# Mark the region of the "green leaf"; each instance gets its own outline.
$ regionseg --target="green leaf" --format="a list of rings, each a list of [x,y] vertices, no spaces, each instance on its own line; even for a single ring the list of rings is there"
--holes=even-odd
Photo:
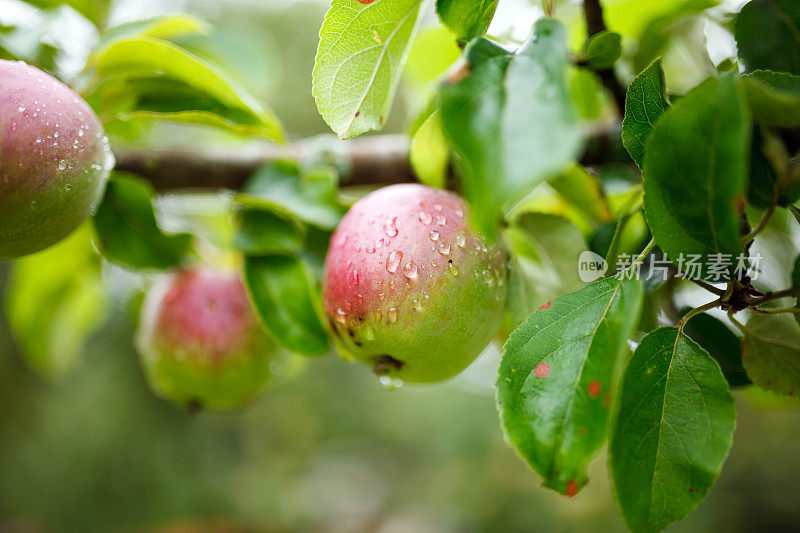
[[[632,531],[658,531],[691,513],[702,501],[718,476],[732,444],[736,418],[735,406],[727,384],[717,363],[698,345],[673,327],[665,327],[653,331],[642,339],[624,373],[618,405],[618,414],[610,444],[610,470],[617,502],[627,525]]]
[[[497,7],[498,0],[436,0],[436,10],[440,20],[448,29],[454,33],[459,41],[466,42],[485,34],[490,25]]]
[[[580,59],[586,62],[596,69],[606,69],[611,67],[620,57],[622,52],[621,37],[618,33],[611,32],[607,30],[591,36],[587,42],[585,51],[581,54]]]
[[[706,313],[702,313],[693,317],[685,324],[684,333],[709,353],[717,362],[720,366],[723,374],[731,387],[740,387],[752,383],[746,373],[742,363],[741,339],[720,320]]]
[[[602,113],[607,109],[608,105],[605,98],[604,89],[600,80],[594,72],[587,68],[574,67],[570,69],[571,75],[570,87],[572,99],[575,107],[576,112],[581,119],[593,120],[600,118]]]
[[[648,142],[643,166],[644,206],[646,220],[656,242],[673,262],[692,255],[700,255],[701,277],[706,277],[712,254],[730,254],[732,262],[742,250],[737,202],[743,200],[750,139],[750,126],[747,113],[733,77],[725,76],[719,79],[711,79],[689,93],[664,114],[657,123]]]
[[[582,143],[582,134],[574,111],[566,76],[569,60],[564,28],[554,19],[541,19],[536,24],[533,35],[514,56],[485,40],[479,40],[470,45],[466,53],[468,68],[460,74],[462,79],[445,84],[440,89],[441,113],[445,133],[458,156],[464,194],[474,207],[475,224],[483,231],[492,234],[499,216],[528,194],[539,182],[563,170],[579,153]]]
[[[101,37],[100,46],[122,37],[150,37],[165,40],[170,40],[182,36],[208,33],[211,28],[205,21],[189,14],[174,14],[127,22],[108,29]]]
[[[779,314],[771,315],[753,314],[746,324],[744,339],[742,343],[742,360],[748,376],[756,385],[773,393],[792,396],[800,396],[800,326],[789,314]]]
[[[633,65],[636,70],[642,69],[657,58],[669,52],[670,44],[676,41],[680,44],[691,47],[693,34],[703,34],[704,21],[698,15],[704,11],[719,4],[719,0],[688,0],[678,1],[672,0],[671,4],[665,12],[651,20],[639,35],[635,54],[633,56]]]
[[[167,233],[175,234],[180,233],[188,233],[197,238],[202,239],[221,250],[229,250],[232,246],[234,238],[235,229],[231,214],[234,210],[233,191],[222,190],[223,191],[181,191],[161,194],[156,198],[154,207],[158,226]]]
[[[416,30],[421,0],[375,0],[365,3],[348,0],[333,0],[324,20],[320,32],[320,40],[314,66],[312,91],[319,111],[329,126],[342,138],[349,138],[371,130],[381,129],[391,106],[405,61]]]
[[[800,77],[781,72],[757,71],[741,78],[741,82],[750,108],[755,121],[761,124],[790,128],[800,126]]]
[[[750,70],[762,69],[800,74],[800,4],[795,0],[753,0],[744,5],[734,21],[734,35],[738,44],[739,54]]]
[[[524,213],[515,219],[505,232],[506,239],[512,256],[512,265],[509,282],[510,286],[508,308],[515,327],[522,322],[541,305],[557,296],[577,290],[585,286],[579,276],[579,259],[587,246],[579,230],[567,219],[557,216],[540,213]]]
[[[421,30],[412,43],[403,73],[403,80],[409,82],[418,89],[427,92],[430,84],[438,79],[456,62],[462,53],[453,34],[443,26],[437,26],[432,28]]]
[[[303,227],[295,221],[280,216],[268,210],[252,208],[241,208],[237,214],[237,232],[233,242],[236,248],[250,255],[290,254],[299,252],[303,245]]]
[[[157,224],[152,203],[154,192],[149,183],[139,178],[115,174],[109,181],[102,201],[93,218],[98,247],[108,260],[133,269],[166,269],[179,266],[191,251],[192,239],[189,234],[165,235]]]
[[[216,126],[246,133],[262,135],[279,142],[284,142],[284,133],[278,120],[273,113],[217,68],[176,45],[160,39],[144,36],[120,38],[111,42],[93,54],[90,63],[94,70],[94,88],[86,97],[100,113],[115,113],[124,119],[147,117]]]
[[[274,255],[276,256],[250,257],[245,258],[244,276],[258,314],[264,325],[272,334],[275,340],[291,351],[304,355],[320,355],[326,353],[328,348],[328,339],[327,334],[320,321],[316,305],[313,299],[311,282],[305,268],[300,260],[294,257]]]
[[[670,107],[667,98],[664,74],[660,57],[652,63],[632,81],[627,91],[625,105],[625,112],[622,127],[622,141],[625,148],[640,168],[643,164],[646,142],[652,131],[658,118]]]
[[[271,210],[281,216],[292,216],[322,229],[334,230],[344,213],[342,206],[338,203],[336,189],[338,184],[336,175],[329,168],[321,168],[301,174],[296,164],[288,161],[280,161],[265,166],[258,170],[246,185],[243,191],[237,198],[238,202],[245,206]]]
[[[83,225],[65,240],[42,252],[20,259],[14,263],[5,303],[9,326],[28,364],[45,377],[56,379],[64,376],[81,362],[83,349],[89,335],[98,328],[104,317],[104,292],[100,269],[102,260],[92,247],[88,225]]]
[[[58,8],[66,5],[78,12],[89,20],[97,27],[102,27],[106,22],[110,8],[111,0],[27,0],[27,2],[41,8]],[[67,30],[73,30],[73,27],[68,27]]]
[[[49,9],[38,9],[26,2],[11,0],[4,0],[0,12],[0,59],[14,59],[23,60],[48,72],[61,79],[69,79],[77,75],[98,39],[97,28],[73,8],[66,5],[48,5]]]
[[[412,138],[409,155],[411,164],[420,181],[430,187],[443,188],[446,183],[449,159],[448,145],[442,129],[440,110],[435,110],[420,126]]]
[[[496,383],[498,405],[507,439],[536,471],[544,477],[545,486],[572,496],[587,482],[586,466],[605,441],[609,401],[620,356],[627,346],[627,337],[634,331],[639,315],[643,293],[641,282],[613,277],[592,283],[579,291],[559,297],[532,314],[511,336],[505,346]]]
[[[763,132],[761,127],[755,126],[753,130],[753,135],[751,140],[750,163],[747,197],[750,204],[761,209],[765,209],[776,204],[780,198],[777,189],[778,177],[770,161],[765,153],[765,135],[772,135],[767,132]]]
[[[583,167],[577,163],[571,165],[561,174],[555,178],[548,181],[552,188],[565,200],[580,210],[588,219],[597,224],[605,224],[613,221],[613,216],[602,186],[598,177],[590,173]]]

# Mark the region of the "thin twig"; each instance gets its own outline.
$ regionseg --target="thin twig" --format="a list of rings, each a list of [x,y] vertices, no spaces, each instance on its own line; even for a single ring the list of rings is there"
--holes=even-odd
[[[603,15],[603,10],[599,0],[584,0],[583,5],[584,12],[587,28],[587,33],[589,37],[607,30]],[[621,85],[614,72],[613,68],[595,70],[603,84],[611,93],[620,113],[624,113],[626,92],[625,88]]]
[[[686,280],[691,282],[712,293],[718,296],[722,296],[725,294],[725,290],[715,287],[709,283],[692,277],[685,274],[679,271],[679,277]]]
[[[798,288],[790,288],[775,292],[769,292],[760,297],[747,301],[748,307],[754,307],[762,304],[766,302],[778,299],[789,297],[796,296],[798,292]]]
[[[655,248],[656,244],[654,239],[651,240],[640,254],[633,260],[631,266],[628,268],[633,268],[644,260],[651,251]]]
[[[720,298],[713,301],[693,309],[681,318],[677,326],[680,332],[682,332],[687,322],[693,317],[706,311],[714,308],[720,306],[722,302],[722,298]]]
[[[728,319],[735,325],[745,334],[749,332],[746,326],[738,321],[734,316],[735,312],[733,309],[729,309],[727,313]]]
[[[742,242],[744,246],[746,246],[755,239],[756,236],[765,228],[775,209],[774,204],[766,210],[755,228],[749,233],[742,238]]]
[[[755,311],[767,314],[794,313],[800,313],[800,308],[775,308],[771,309],[752,309]]]

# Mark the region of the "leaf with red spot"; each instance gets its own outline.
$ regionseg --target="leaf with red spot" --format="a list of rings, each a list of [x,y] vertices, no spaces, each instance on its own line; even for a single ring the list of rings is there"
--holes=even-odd
[[[536,311],[512,334],[505,346],[496,384],[502,422],[508,440],[535,470],[543,476],[545,486],[569,496],[574,496],[587,481],[586,467],[605,441],[609,405],[600,392],[612,390],[619,359],[626,347],[628,337],[636,327],[643,298],[643,287],[641,281],[607,278],[593,283],[580,290],[552,300],[547,307]]]
[[[658,531],[691,513],[702,501],[717,477],[732,444],[736,412],[727,382],[718,364],[704,349],[674,327],[664,327],[651,332],[639,344],[623,376],[616,420],[611,438],[609,463],[616,499],[628,527],[633,531]]]

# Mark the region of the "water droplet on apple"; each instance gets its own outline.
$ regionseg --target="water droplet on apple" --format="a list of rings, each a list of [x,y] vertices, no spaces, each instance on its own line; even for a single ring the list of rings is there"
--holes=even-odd
[[[408,262],[404,267],[404,273],[407,278],[411,280],[417,279],[418,275],[418,269],[416,265],[413,261]]]
[[[397,270],[401,262],[404,254],[400,251],[396,250],[390,253],[387,259],[386,264],[386,270],[390,273],[395,273]]]

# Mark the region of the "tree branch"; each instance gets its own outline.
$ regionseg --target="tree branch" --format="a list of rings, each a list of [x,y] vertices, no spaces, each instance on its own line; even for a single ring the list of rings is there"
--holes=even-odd
[[[603,10],[599,0],[584,0],[583,5],[585,19],[587,27],[587,35],[589,37],[607,30],[603,15]],[[609,90],[612,95],[620,113],[624,113],[626,91],[617,78],[612,68],[596,70],[604,86]]]
[[[246,147],[216,147],[208,149],[120,150],[115,151],[117,170],[135,173],[150,180],[158,191],[185,189],[227,189],[238,190],[257,169],[263,165],[281,158],[300,159],[311,154],[313,143],[300,141],[285,147],[268,144],[253,145]],[[386,185],[395,183],[412,182],[416,179],[408,159],[409,139],[404,135],[374,135],[341,142],[337,148],[341,150],[351,169],[350,175],[343,177],[343,185]],[[581,163],[588,166],[610,163],[631,163],[630,159],[621,144],[618,123],[589,132]]]
[[[584,0],[584,13],[587,26],[587,32],[590,37],[607,29],[604,19],[602,7],[600,4],[599,0]]]

